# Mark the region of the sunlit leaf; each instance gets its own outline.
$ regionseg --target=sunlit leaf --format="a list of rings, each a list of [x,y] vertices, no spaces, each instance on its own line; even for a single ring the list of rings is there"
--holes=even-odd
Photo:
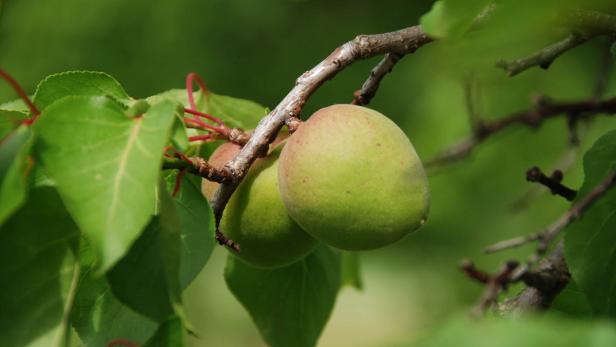
[[[106,73],[87,71],[69,71],[51,75],[42,80],[38,86],[34,96],[33,101],[41,112],[48,106],[54,102],[66,96],[108,96],[123,104],[128,104],[130,98],[119,83],[112,77]]]
[[[107,97],[86,97],[80,96],[65,98],[48,107],[35,125],[42,141],[37,148],[48,175],[56,184],[64,202],[94,249],[98,261],[97,269],[104,272],[122,257],[146,225],[154,211],[156,196],[156,187],[159,176],[163,150],[168,141],[177,108],[172,102],[162,102],[154,106],[143,116],[130,118],[125,115],[123,107]]]

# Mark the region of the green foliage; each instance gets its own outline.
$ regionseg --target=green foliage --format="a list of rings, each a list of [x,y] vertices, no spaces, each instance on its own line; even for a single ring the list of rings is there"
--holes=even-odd
[[[581,217],[567,228],[565,241],[566,249],[566,258],[572,274],[578,285],[586,295],[594,311],[599,314],[605,314],[616,318],[616,276],[612,276],[616,271],[616,233],[616,189],[611,189],[588,209]],[[585,181],[579,192],[578,200],[584,197],[595,187],[616,170],[616,131],[611,131],[596,141],[592,148],[587,152],[584,158]]]
[[[425,31],[431,36],[435,38],[458,37],[462,36],[471,26],[476,17],[485,9],[487,5],[493,2],[493,0],[467,0],[463,1],[457,0],[440,0],[435,2],[430,12],[421,17],[420,23]]]
[[[171,317],[160,326],[156,333],[143,347],[181,347],[185,346],[184,339],[182,323],[180,318],[176,317]]]
[[[2,144],[0,147],[0,225],[25,202],[29,183],[31,177],[30,173],[33,163],[31,162],[30,153],[33,142],[33,136],[31,131],[28,127],[22,126],[2,140]]]
[[[78,238],[78,229],[64,207],[56,191],[49,187],[33,189],[27,203],[0,228],[0,308],[0,334],[4,346],[41,346],[58,347],[62,345],[67,327],[65,308],[70,310],[72,284],[77,273],[75,257],[73,252]]]
[[[19,111],[13,111],[0,109],[0,139],[4,139],[7,135],[18,127],[27,117],[27,113]]]
[[[467,316],[460,317],[451,321],[434,336],[414,345],[418,347],[439,347],[443,346],[472,347],[490,347],[494,346],[505,347],[577,347],[581,346],[594,347],[603,347],[612,346],[616,341],[616,328],[612,323],[606,322],[595,323],[590,321],[582,322],[567,319],[554,315],[548,315],[543,317],[524,316],[517,319],[507,319],[487,318],[481,321],[469,320]]]
[[[199,111],[210,114],[224,121],[227,126],[232,127],[236,127],[248,130],[255,127],[260,119],[266,115],[269,110],[265,107],[253,101],[239,98],[216,94],[208,90],[206,95],[198,91],[194,93],[195,101]],[[162,100],[170,100],[188,107],[188,100],[186,90],[182,89],[173,89],[147,98],[146,100],[151,103],[156,103]]]
[[[93,266],[95,260],[93,250],[83,239],[80,245],[80,261],[82,269],[70,318],[71,323],[85,346],[105,346],[109,341],[120,338],[127,339],[142,344],[156,332],[157,324],[148,318],[135,312],[116,298],[113,294],[105,278],[96,275]]]
[[[163,147],[167,144],[177,107],[170,102],[162,102],[154,106],[143,116],[131,118],[127,117],[121,105],[106,97],[70,96],[56,102],[45,110],[36,125],[41,141],[38,151],[48,174],[55,182],[66,206],[96,251],[99,271],[103,271],[109,268],[122,257],[147,223],[154,210],[154,196],[162,159]]]
[[[129,104],[130,98],[118,82],[112,77],[107,74],[101,72],[83,71],[70,71],[62,73],[51,75],[44,79],[38,86],[34,96],[33,101],[40,111],[43,111],[54,102],[68,96],[107,96],[125,105]]]
[[[315,346],[320,334],[332,311],[341,282],[340,273],[340,256],[325,246],[319,246],[316,250],[301,261],[283,268],[268,270],[253,268],[232,256],[228,257],[225,272],[225,279],[229,289],[248,311],[264,339],[271,347],[282,347],[287,346],[308,347]]]
[[[181,314],[180,263],[181,249],[180,220],[174,205],[165,188],[162,184],[158,192],[159,199],[156,213],[145,230],[135,242],[128,253],[108,272],[107,277],[112,291],[119,299],[138,312],[158,322],[162,322],[169,318],[173,313]]]
[[[212,114],[220,118],[229,126],[242,128],[248,130],[254,128],[260,120],[268,113],[268,109],[252,101],[248,100],[210,93],[205,96],[204,108],[204,112]]]

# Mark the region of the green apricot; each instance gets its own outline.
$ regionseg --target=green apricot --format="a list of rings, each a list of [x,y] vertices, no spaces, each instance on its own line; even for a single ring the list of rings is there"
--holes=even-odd
[[[238,258],[253,266],[264,268],[270,268],[288,265],[301,259],[315,248],[318,242],[301,229],[289,216],[281,200],[277,182],[278,160],[280,149],[278,148],[264,158],[259,159],[253,164],[248,173],[232,196],[224,211],[220,226],[220,230],[228,237],[239,244],[241,249],[239,253],[233,252]],[[241,148],[233,143],[225,143],[217,148],[210,158],[209,163],[216,167],[220,167],[235,156]],[[219,184],[204,179],[202,186],[202,192],[210,199]]]
[[[378,248],[393,243],[425,223],[429,204],[429,195],[427,179],[421,162],[408,138],[396,124],[380,113],[364,107],[349,105],[333,105],[317,111],[289,138],[281,153],[278,178],[281,195],[290,216],[306,231],[314,237],[332,246],[347,250],[365,250]]]

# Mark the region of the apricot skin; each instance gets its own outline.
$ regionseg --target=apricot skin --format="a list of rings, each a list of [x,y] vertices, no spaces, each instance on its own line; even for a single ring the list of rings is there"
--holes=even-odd
[[[428,182],[423,167],[410,141],[399,127],[384,115],[368,108],[351,105],[333,105],[317,111],[289,138],[280,156],[279,171],[279,185],[282,199],[291,217],[305,230],[315,238],[337,248],[348,250],[365,250],[378,248],[393,243],[423,225],[427,217],[429,202]]]
[[[289,217],[280,197],[277,179],[279,149],[264,158],[259,159],[253,164],[247,175],[234,193],[226,207],[221,222],[220,229],[226,236],[239,244],[241,249],[239,253],[234,253],[238,258],[251,265],[262,268],[272,268],[287,265],[299,260],[312,251],[319,242],[306,233]],[[221,167],[239,152],[240,147],[231,143],[225,143],[215,150],[208,162],[215,167]],[[202,184],[202,191],[209,200],[219,185],[210,181],[204,180]]]

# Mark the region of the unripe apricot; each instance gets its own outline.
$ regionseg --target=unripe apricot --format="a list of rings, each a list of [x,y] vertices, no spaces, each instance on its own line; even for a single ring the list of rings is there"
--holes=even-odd
[[[279,173],[279,183],[282,199],[290,215],[303,229],[316,238],[332,246],[347,250],[366,250],[381,247],[394,242],[423,225],[428,214],[429,196],[427,179],[422,165],[410,141],[397,125],[379,112],[363,107],[351,105],[333,105],[317,111],[289,138],[280,156]]]
[[[239,253],[233,253],[242,260],[257,267],[268,268],[283,266],[290,264],[301,259],[315,248],[318,242],[299,227],[289,216],[281,200],[277,180],[279,149],[276,149],[266,157],[259,159],[253,164],[248,173],[232,196],[224,211],[220,226],[221,231],[229,238],[238,243],[241,249]],[[215,150],[208,162],[215,167],[221,167],[239,152],[240,146],[230,143],[225,143]],[[209,200],[219,185],[211,181],[203,180],[202,191]]]

